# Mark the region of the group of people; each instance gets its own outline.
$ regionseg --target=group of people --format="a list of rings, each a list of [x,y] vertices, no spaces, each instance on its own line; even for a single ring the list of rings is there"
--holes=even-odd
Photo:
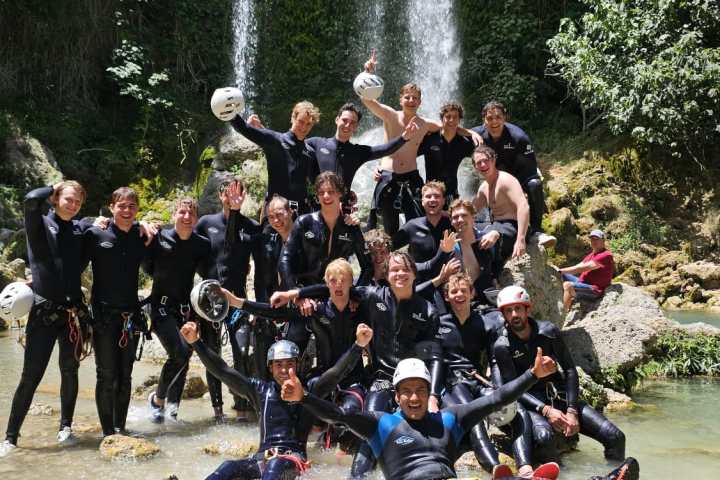
[[[292,111],[290,131],[282,133],[264,128],[258,116],[231,118],[232,127],[264,150],[268,168],[268,190],[259,222],[240,213],[247,193],[242,178],[235,177],[218,186],[221,211],[198,218],[197,201],[188,197],[175,201],[171,225],[162,228],[136,220],[139,198],[131,188],[119,187],[109,199],[112,218],[93,222],[75,219],[86,197],[82,185],[70,180],[31,191],[25,199],[25,220],[34,299],[27,324],[23,371],[11,407],[3,453],[15,450],[22,424],[57,340],[60,349],[61,413],[58,443],[73,443],[72,420],[78,389],[78,364],[92,347],[97,368],[96,402],[103,435],[125,433],[133,364],[141,353],[143,339],[155,334],[167,352],[157,388],[148,399],[151,419],[158,423],[177,417],[190,357],[194,351],[205,366],[214,418],[224,423],[222,382],[233,392],[233,409],[257,415],[261,439],[257,453],[246,459],[224,462],[208,479],[259,478],[294,478],[309,468],[306,447],[315,426],[324,426],[322,441],[353,454],[351,478],[365,478],[378,463],[387,479],[455,478],[454,462],[462,452],[472,449],[482,467],[501,478],[504,471],[483,419],[507,432],[520,478],[554,478],[551,467],[538,474],[532,465],[557,458],[556,437],[582,433],[602,443],[608,460],[625,459],[625,436],[611,421],[579,399],[578,377],[571,354],[554,324],[531,317],[531,298],[519,285],[499,289],[497,277],[506,259],[524,255],[528,240],[550,246],[556,239],[542,232],[543,189],[530,139],[520,128],[507,122],[504,105],[490,101],[483,110],[484,125],[468,131],[460,126],[463,107],[454,101],[441,107],[439,122],[417,116],[422,90],[410,83],[400,91],[400,111],[365,97],[362,104],[383,121],[387,143],[375,147],[350,143],[362,115],[354,104],[344,104],[337,113],[334,138],[308,137],[320,114],[310,102],[299,102]],[[381,157],[368,229],[364,234],[353,212],[352,180],[360,165]],[[230,311],[224,319],[209,322],[191,299],[195,275],[217,282]],[[484,181],[473,199],[459,199],[457,173],[461,159],[469,156]],[[599,254],[561,273],[568,275],[597,270],[606,260]],[[604,479],[637,479],[637,463],[627,462]],[[91,301],[86,305],[79,278],[89,263],[92,267]],[[137,298],[140,268],[153,277],[149,298]],[[582,278],[566,277],[566,298],[583,292]],[[233,366],[228,366],[219,355],[223,336],[232,344]],[[252,258],[254,300],[248,299],[246,284]],[[416,157],[425,155],[427,179],[418,175]],[[347,260],[356,257],[359,274]],[[374,71],[374,57],[365,66]]]

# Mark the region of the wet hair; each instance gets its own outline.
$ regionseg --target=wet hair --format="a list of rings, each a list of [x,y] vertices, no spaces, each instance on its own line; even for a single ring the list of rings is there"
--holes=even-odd
[[[417,84],[413,83],[409,83],[404,85],[403,85],[400,90],[400,97],[401,97],[406,93],[410,92],[414,92],[418,94],[418,98],[422,99],[422,93],[420,88]]]
[[[448,208],[449,213],[452,215],[453,210],[462,208],[466,209],[471,216],[473,216],[477,213],[471,201],[464,199],[457,199],[452,202]]]
[[[244,192],[245,188],[244,182],[242,178],[238,176],[229,177],[224,179],[219,182],[217,190],[218,194],[222,195],[226,190],[233,182],[237,182],[242,188]]]
[[[390,262],[393,261],[400,263],[410,270],[417,278],[417,268],[416,264],[414,260],[410,255],[410,254],[404,251],[399,251],[395,250],[389,254],[385,265],[386,271],[390,272]]]
[[[300,115],[305,113],[309,114],[314,124],[318,123],[320,119],[320,112],[318,108],[314,106],[311,102],[307,101],[301,101],[296,104],[293,108],[291,115],[291,122],[296,119]]]
[[[445,114],[454,110],[458,112],[459,118],[462,119],[464,115],[464,110],[461,104],[457,102],[452,101],[444,104],[441,108],[439,113],[441,121]]]
[[[288,199],[284,197],[277,194],[274,194],[270,201],[268,202],[266,207],[268,210],[273,207],[273,205],[279,204],[284,210],[290,211],[290,207]]]
[[[341,107],[340,108],[337,113],[337,116],[340,117],[344,111],[349,111],[351,112],[356,113],[358,124],[362,117],[362,114],[355,104],[351,102],[347,102]]]
[[[335,274],[340,275],[344,275],[349,278],[351,285],[353,278],[353,272],[351,264],[343,258],[339,258],[334,260],[328,264],[325,270],[324,279],[326,282],[329,281],[330,276]]]
[[[110,205],[114,205],[116,203],[121,200],[127,199],[133,201],[137,204],[139,204],[139,199],[138,195],[134,189],[127,187],[120,187],[114,191],[111,195]]]
[[[366,246],[366,248],[371,249],[381,247],[383,247],[390,251],[392,246],[392,242],[391,238],[384,230],[380,229],[372,229],[365,233],[364,237]]]
[[[176,200],[174,205],[173,212],[174,215],[179,209],[184,208],[189,208],[197,217],[198,211],[198,204],[197,200],[191,197],[185,196],[187,197],[181,197]]]
[[[86,191],[82,185],[78,182],[73,180],[66,180],[59,183],[57,187],[53,193],[51,197],[51,202],[54,206],[57,202],[57,200],[62,191],[68,188],[74,188],[81,198],[81,202],[85,203],[86,197]]]
[[[424,195],[426,191],[432,189],[440,191],[444,198],[446,194],[446,187],[444,182],[433,180],[424,184],[421,190],[421,195],[425,196]]]
[[[472,280],[470,276],[466,271],[462,270],[451,275],[443,286],[444,295],[448,294],[451,287],[461,282],[466,282],[469,286],[471,291],[474,291],[474,285]]]
[[[494,149],[484,144],[481,144],[476,147],[473,152],[472,156],[473,166],[477,162],[475,161],[476,155],[482,155],[486,157],[494,162],[497,160],[497,155]]]
[[[506,108],[504,104],[495,100],[493,100],[487,103],[486,103],[482,110],[481,114],[483,119],[487,113],[492,110],[496,109],[500,111],[504,117],[507,117],[507,112]]]
[[[316,178],[314,185],[315,191],[319,192],[320,188],[326,183],[330,183],[333,188],[342,195],[345,193],[345,187],[343,181],[340,176],[333,172],[329,171],[326,171],[319,174]]]

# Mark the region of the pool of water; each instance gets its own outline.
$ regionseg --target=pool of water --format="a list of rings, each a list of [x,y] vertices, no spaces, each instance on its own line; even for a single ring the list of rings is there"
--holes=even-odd
[[[216,442],[257,441],[258,432],[255,426],[236,424],[217,426],[210,421],[211,411],[209,401],[199,399],[183,402],[180,412],[181,421],[158,426],[147,421],[148,410],[145,402],[133,399],[127,428],[140,432],[160,446],[162,452],[154,458],[144,462],[109,462],[101,459],[97,450],[102,436],[98,432],[81,433],[79,445],[60,449],[55,444],[58,416],[28,416],[22,430],[19,449],[10,456],[0,460],[0,479],[52,478],[56,480],[99,479],[109,480],[134,479],[161,479],[176,473],[181,480],[205,478],[225,458],[204,454],[201,447]],[[644,478],[673,479],[716,479],[720,468],[720,417],[717,413],[717,400],[720,396],[720,382],[706,379],[646,382],[637,392],[634,399],[645,408],[624,414],[611,414],[610,418],[625,432],[628,439],[627,452],[639,459]],[[23,350],[9,335],[0,336],[0,424],[6,425],[10,401],[20,374]],[[565,455],[562,480],[583,480],[612,468],[603,459],[600,445],[589,439],[581,439],[578,451]],[[81,388],[75,420],[77,424],[92,425],[97,423],[93,394],[94,376],[93,358],[88,358],[81,366]],[[346,478],[350,463],[350,457],[312,451],[313,469],[303,478],[312,479]],[[54,356],[34,401],[59,409],[57,361]],[[135,367],[134,384],[138,383],[149,375],[158,373],[160,366],[140,363]],[[485,473],[476,471],[458,471],[460,477],[490,478]],[[383,478],[378,472],[373,478]]]
[[[711,325],[720,328],[720,313],[702,311],[688,310],[666,310],[665,312],[667,316],[677,321],[682,324],[686,324],[698,322],[703,322]]]

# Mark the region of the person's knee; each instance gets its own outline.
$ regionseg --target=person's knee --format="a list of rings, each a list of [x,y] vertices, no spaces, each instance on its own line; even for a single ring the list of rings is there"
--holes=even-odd
[[[600,432],[601,436],[601,440],[605,448],[605,455],[609,458],[624,458],[624,454],[626,439],[624,433],[610,421],[606,420],[601,427]]]
[[[572,282],[568,281],[564,281],[563,283],[563,287],[564,291],[569,292],[569,293],[574,295],[575,292],[574,287]]]
[[[528,180],[526,184],[526,189],[527,187],[528,192],[532,193],[537,192],[542,192],[543,186],[543,184],[541,180],[537,178],[533,178],[529,180]]]
[[[535,426],[533,433],[534,440],[537,447],[541,448],[553,445],[554,443],[554,433],[551,428],[541,427]]]

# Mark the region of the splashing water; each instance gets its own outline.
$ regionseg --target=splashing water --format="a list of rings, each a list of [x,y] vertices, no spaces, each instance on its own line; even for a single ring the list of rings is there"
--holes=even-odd
[[[255,21],[254,0],[235,0],[232,13],[233,37],[234,42],[233,47],[233,60],[235,80],[235,84],[242,92],[246,100],[252,97],[250,75],[254,66],[254,59],[251,50],[256,34],[255,29]]]

